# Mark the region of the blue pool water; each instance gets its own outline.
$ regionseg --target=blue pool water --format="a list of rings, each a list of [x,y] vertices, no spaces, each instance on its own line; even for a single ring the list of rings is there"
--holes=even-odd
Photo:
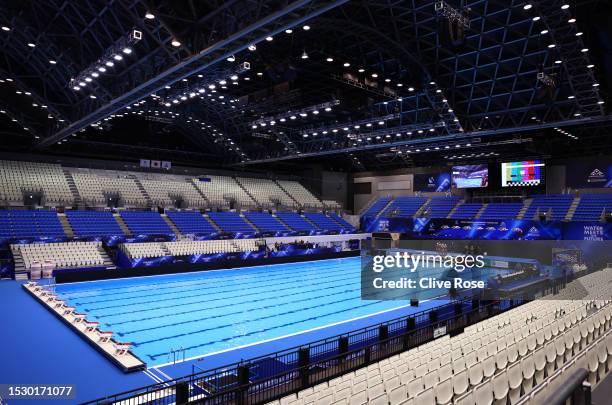
[[[162,364],[173,361],[169,354],[172,349],[183,348],[187,359],[292,334],[407,305],[406,301],[365,301],[360,299],[360,258],[350,258],[182,274],[58,285],[56,291],[62,298],[88,315],[88,319],[100,322],[100,329],[114,331],[117,340],[133,342],[135,354],[150,366]]]

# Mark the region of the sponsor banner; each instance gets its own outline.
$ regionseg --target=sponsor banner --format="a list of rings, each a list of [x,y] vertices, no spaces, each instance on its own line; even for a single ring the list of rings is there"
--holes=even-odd
[[[568,186],[575,188],[607,188],[612,187],[612,164],[611,160],[602,159],[591,162],[577,163],[572,163],[567,166],[566,173],[566,181]]]
[[[450,172],[437,172],[433,173],[414,174],[413,189],[414,191],[425,192],[446,192],[450,191],[451,187],[451,176]]]
[[[592,222],[568,222],[563,224],[563,240],[591,240],[595,241],[600,240],[612,240],[612,223]]]

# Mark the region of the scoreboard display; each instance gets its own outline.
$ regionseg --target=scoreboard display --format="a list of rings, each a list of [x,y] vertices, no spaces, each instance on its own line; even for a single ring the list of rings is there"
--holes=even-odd
[[[544,183],[544,168],[545,164],[539,160],[532,160],[528,161],[524,161],[501,163],[501,173],[502,187],[513,187],[534,186],[538,186]]]

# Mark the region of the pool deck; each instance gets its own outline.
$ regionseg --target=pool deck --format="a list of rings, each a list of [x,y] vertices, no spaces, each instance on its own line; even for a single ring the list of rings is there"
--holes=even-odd
[[[190,373],[222,366],[238,361],[268,354],[410,314],[441,305],[443,301],[422,302],[418,307],[406,306],[369,316],[323,327],[271,340],[191,359],[181,362],[153,367],[143,371],[125,373],[94,348],[29,294],[20,283],[13,281],[0,281],[0,303],[5,309],[3,329],[11,332],[3,333],[5,347],[12,349],[0,351],[0,383],[29,384],[76,384],[76,399],[69,401],[45,400],[46,404],[64,404],[77,403],[136,388],[183,376]],[[24,400],[20,404],[35,404],[40,402]],[[398,306],[405,304],[398,301]]]

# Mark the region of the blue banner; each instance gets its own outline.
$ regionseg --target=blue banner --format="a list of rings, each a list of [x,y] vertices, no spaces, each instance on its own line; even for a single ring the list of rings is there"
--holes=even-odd
[[[575,188],[607,188],[612,187],[612,162],[608,159],[599,159],[594,161],[572,163],[567,166],[566,171],[566,181],[568,186]]]
[[[563,224],[563,240],[591,240],[595,241],[608,240],[612,240],[612,223],[592,222],[568,222]]]
[[[433,173],[414,174],[413,183],[413,190],[423,192],[446,192],[450,191],[451,187],[451,176],[450,172],[437,172]]]

